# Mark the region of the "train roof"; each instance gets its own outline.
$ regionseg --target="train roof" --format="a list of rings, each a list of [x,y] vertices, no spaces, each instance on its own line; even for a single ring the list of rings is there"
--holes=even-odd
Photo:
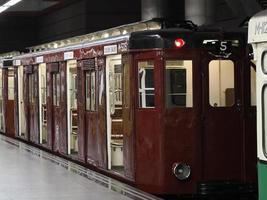
[[[186,41],[186,48],[196,48],[203,47],[203,42],[207,40],[240,40],[239,44],[245,45],[246,35],[246,30],[242,29],[225,30],[219,27],[203,27],[205,26],[194,29],[172,28],[156,30],[151,30],[131,33],[129,40],[129,50],[139,49],[162,48],[174,48],[174,40],[180,38]]]
[[[265,10],[258,13],[251,18],[249,22],[248,35],[248,43],[255,43],[266,42],[267,40],[267,10]]]

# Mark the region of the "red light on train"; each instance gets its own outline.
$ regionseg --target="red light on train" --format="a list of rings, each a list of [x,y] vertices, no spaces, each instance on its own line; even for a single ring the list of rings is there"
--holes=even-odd
[[[175,41],[175,45],[177,48],[181,48],[185,45],[185,41],[183,39],[179,38],[178,37]]]

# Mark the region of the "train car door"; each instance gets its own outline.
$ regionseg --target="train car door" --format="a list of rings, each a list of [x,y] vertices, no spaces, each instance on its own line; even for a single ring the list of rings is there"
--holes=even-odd
[[[0,70],[0,132],[5,133],[5,124],[4,109],[3,93],[3,73],[1,68]]]
[[[30,139],[30,141],[39,144],[39,100],[38,87],[39,83],[38,74],[38,65],[31,65],[25,67],[26,79],[25,86],[27,93],[27,97],[25,98],[27,110],[27,131],[29,135]]]
[[[123,144],[123,158],[124,174],[127,178],[132,179],[136,178],[135,177],[135,166],[134,159],[135,145],[134,128],[133,130],[134,122],[134,97],[133,93],[134,89],[133,88],[134,85],[133,76],[130,75],[133,73],[132,62],[132,57],[130,54],[126,54],[122,56],[122,90],[122,116],[123,124],[122,122]]]
[[[49,127],[52,134],[52,141],[53,151],[58,152],[63,154],[67,154],[67,133],[68,129],[67,124],[67,98],[66,93],[67,95],[66,78],[66,62],[60,62],[58,63],[53,63],[49,64],[50,82],[49,80],[50,91],[52,95],[49,99],[49,103],[48,107],[51,107],[47,111],[48,113],[52,113],[47,115],[49,119]]]
[[[135,116],[134,120],[135,126],[135,151],[136,169],[135,173],[138,174],[135,178],[138,183],[142,184],[145,188],[149,183],[153,182],[154,185],[158,185],[162,184],[164,174],[160,173],[155,176],[155,171],[161,172],[162,166],[165,165],[161,150],[164,135],[162,134],[164,125],[161,119],[161,113],[163,113],[163,90],[162,86],[163,78],[162,60],[160,51],[154,51],[150,52],[145,52],[134,54],[134,65],[135,89]],[[154,166],[151,166],[152,162]],[[150,168],[153,167],[153,170]]]
[[[78,75],[79,79],[78,90],[83,92],[79,92],[78,101],[78,111],[79,115],[78,122],[79,120],[78,140],[79,150],[78,154],[80,159],[85,159],[88,163],[99,167],[105,169],[107,165],[106,133],[106,115],[105,82],[105,69],[104,62],[102,58],[93,58],[79,61],[78,66]]]
[[[242,71],[243,64],[240,58],[232,52],[225,57],[212,54],[208,52],[204,52],[200,57],[204,58],[201,63],[203,75],[202,77],[203,89],[203,152],[203,178],[207,180],[211,177],[218,180],[225,180],[228,176],[232,179],[241,180],[244,172],[243,153],[243,132],[242,109],[243,100],[241,91],[242,87]],[[225,167],[225,163],[229,163],[229,167]]]
[[[17,136],[25,140],[28,140],[28,135],[26,119],[27,119],[26,113],[27,111],[25,99],[26,96],[27,98],[26,91],[26,86],[24,83],[24,82],[26,79],[26,77],[24,73],[24,66],[21,65],[16,68],[15,75],[16,84],[15,82],[16,90],[15,88],[16,93],[15,98],[16,104],[15,102],[16,107],[15,111],[16,115],[16,136]]]
[[[14,99],[15,98],[14,89],[15,84],[14,79],[14,68],[6,68],[5,70],[4,77],[5,75],[4,79],[5,85],[4,83],[5,100],[6,98],[5,105],[5,114],[6,130],[6,134],[12,137],[16,136],[15,135],[14,113],[14,108],[15,104]]]

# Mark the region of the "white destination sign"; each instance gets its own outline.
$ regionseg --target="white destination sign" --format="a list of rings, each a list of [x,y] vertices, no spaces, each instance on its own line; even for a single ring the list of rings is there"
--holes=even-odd
[[[43,56],[36,57],[36,61],[35,59],[36,63],[43,63],[44,61],[44,60]]]
[[[21,61],[19,60],[13,60],[13,65],[16,66],[20,66],[21,65]]]
[[[107,46],[104,46],[104,55],[117,54],[118,50],[117,45],[111,45]]]
[[[64,60],[69,60],[74,58],[74,52],[72,51],[68,52],[64,52]]]

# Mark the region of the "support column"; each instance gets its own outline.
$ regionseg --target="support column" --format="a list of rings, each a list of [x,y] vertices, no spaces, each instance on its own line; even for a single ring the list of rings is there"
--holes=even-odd
[[[185,3],[185,19],[193,21],[196,25],[210,24],[214,23],[215,19],[215,17],[216,1],[212,0],[186,0]]]

